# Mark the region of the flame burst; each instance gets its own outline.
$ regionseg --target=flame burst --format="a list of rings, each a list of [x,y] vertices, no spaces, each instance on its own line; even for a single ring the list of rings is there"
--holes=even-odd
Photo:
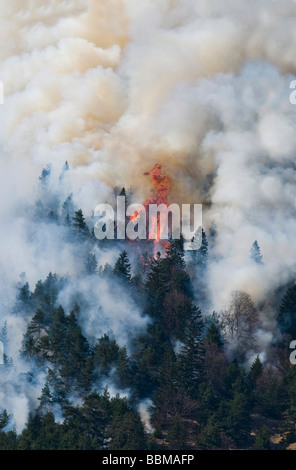
[[[145,204],[164,204],[168,205],[167,200],[170,190],[170,179],[165,175],[163,175],[161,171],[162,167],[160,164],[155,164],[152,170],[144,173],[144,175],[152,177],[152,181],[154,189],[154,194],[151,199],[145,202]]]
[[[153,257],[156,257],[159,250],[160,245],[167,246],[167,241],[161,239],[161,234],[160,217],[159,213],[152,220],[149,227],[149,204],[155,204],[157,205],[164,204],[168,207],[168,198],[170,190],[170,179],[162,173],[162,166],[159,164],[155,164],[151,170],[144,173],[145,176],[151,176],[153,185],[153,191],[151,197],[145,200],[143,205],[146,213],[146,222],[147,234],[149,228],[149,240],[153,241]],[[138,222],[140,217],[140,212],[136,211],[128,218],[135,226]],[[147,260],[140,252],[140,257],[144,266],[147,265],[147,262],[152,259],[148,256]]]
[[[167,176],[162,173],[162,166],[159,164],[155,164],[152,170],[148,171],[143,174],[146,176],[151,176],[154,190],[153,194],[150,199],[147,199],[144,204],[145,209],[146,207],[147,220],[148,224],[148,217],[149,209],[148,211],[149,204],[164,204],[168,206],[167,200],[169,195],[170,189],[170,180]],[[154,240],[155,245],[159,243],[161,238],[160,227],[160,218],[158,213],[149,228],[150,237],[149,238]]]

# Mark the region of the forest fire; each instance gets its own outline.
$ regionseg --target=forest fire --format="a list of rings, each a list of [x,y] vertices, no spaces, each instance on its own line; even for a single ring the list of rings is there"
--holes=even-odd
[[[133,221],[134,223],[138,223],[137,222],[139,218],[139,213],[140,212],[136,211],[130,216],[130,221]]]
[[[144,174],[152,177],[153,189],[151,197],[146,199],[143,204],[135,203],[128,205],[126,203],[126,194],[117,195],[117,209],[106,203],[97,205],[94,211],[94,216],[99,218],[95,225],[94,229],[95,237],[101,240],[106,238],[112,240],[115,238],[120,240],[127,239],[132,241],[140,240],[153,241],[148,251],[153,251],[153,256],[156,256],[158,252],[167,247],[168,239],[180,239],[181,232],[187,243],[186,248],[184,242],[184,249],[197,249],[188,246],[202,224],[202,209],[201,204],[194,204],[194,230],[191,229],[191,208],[190,204],[182,204],[182,207],[175,203],[168,203],[168,198],[170,190],[170,180],[166,175],[162,174],[161,165],[156,164],[152,169]]]
[[[156,205],[164,204],[168,206],[167,200],[169,195],[170,189],[170,180],[167,176],[162,173],[162,166],[159,164],[155,164],[152,170],[148,171],[143,174],[146,176],[151,176],[154,189],[154,193],[151,198],[146,200],[144,203],[144,207],[146,208],[147,220],[147,226],[149,222],[149,232],[150,234],[149,239],[153,239],[155,244],[159,243],[161,238],[161,232],[160,215],[159,213],[149,221],[148,218],[148,212],[147,208],[152,204],[158,204]]]
[[[151,176],[154,189],[154,194],[150,200],[145,201],[144,205],[153,204],[164,204],[168,205],[167,200],[170,190],[170,180],[167,176],[162,174],[162,166],[159,164],[155,164],[152,170],[148,171],[143,174],[146,176]]]
[[[153,185],[153,193],[151,197],[144,202],[143,207],[145,211],[146,228],[149,228],[149,235],[148,239],[153,241],[153,257],[156,257],[160,244],[165,247],[168,242],[165,240],[161,240],[161,234],[160,213],[158,212],[150,217],[149,216],[149,206],[154,203],[158,206],[161,204],[169,205],[167,201],[170,190],[170,179],[162,173],[162,166],[159,164],[155,164],[151,170],[144,173],[145,176],[151,176]],[[135,225],[139,223],[141,215],[137,209],[128,219]],[[145,266],[145,259],[144,255],[140,254],[140,256]],[[152,260],[149,256],[147,260]]]
[[[146,176],[151,176],[153,185],[154,191],[151,198],[145,200],[143,206],[145,210],[146,214],[146,227],[149,227],[149,239],[154,241],[155,244],[159,243],[161,238],[161,233],[160,214],[158,213],[149,220],[149,205],[154,204],[158,205],[163,204],[168,205],[167,199],[169,195],[170,189],[170,180],[167,176],[162,173],[162,166],[159,164],[155,164],[152,170],[148,171],[143,174]],[[135,225],[139,222],[140,214],[137,209],[129,218]]]

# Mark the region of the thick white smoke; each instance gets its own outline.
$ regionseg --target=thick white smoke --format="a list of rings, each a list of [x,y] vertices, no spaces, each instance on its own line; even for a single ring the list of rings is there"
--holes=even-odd
[[[64,198],[72,191],[75,202],[89,218],[97,203],[109,201],[115,185],[133,187],[135,201],[142,202],[150,194],[150,181],[142,175],[156,163],[161,163],[172,182],[171,202],[204,204],[203,218],[206,230],[214,224],[217,233],[211,255],[208,279],[213,309],[224,309],[233,290],[245,290],[258,303],[277,287],[293,279],[295,272],[294,260],[296,254],[295,191],[296,109],[289,101],[289,84],[296,74],[294,47],[296,3],[292,0],[271,1],[209,0],[56,0],[46,4],[40,0],[0,0],[0,79],[4,84],[5,99],[0,108],[1,243],[0,248],[0,323],[7,319],[11,337],[9,353],[18,365],[18,354],[24,326],[10,316],[19,274],[25,272],[31,287],[50,272],[75,274],[77,269],[75,250],[71,244],[57,242],[62,238],[61,227],[34,224],[30,208],[38,197],[38,177],[45,166],[51,162],[54,176],[58,174],[67,159],[70,166],[64,181]],[[137,311],[133,317],[123,302],[120,321],[108,301],[108,286],[103,286],[104,318],[124,342],[127,330],[121,325],[136,322],[140,328],[142,320]],[[249,259],[249,249],[256,238],[261,248],[264,264],[256,265]],[[99,331],[101,325],[90,302],[85,329],[90,331],[95,321]],[[7,411],[19,416],[19,397],[11,393]],[[74,281],[73,288],[86,292],[85,281]],[[20,416],[17,428],[21,428],[26,418]],[[23,398],[28,412],[30,399]],[[69,293],[67,289],[63,294],[65,303]],[[29,396],[38,396],[39,389]],[[92,292],[99,287],[91,285]]]

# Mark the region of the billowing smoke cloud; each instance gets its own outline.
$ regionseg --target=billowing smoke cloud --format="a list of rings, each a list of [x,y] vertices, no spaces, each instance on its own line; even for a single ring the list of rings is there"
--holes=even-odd
[[[10,315],[14,300],[18,276],[24,271],[31,287],[50,272],[74,275],[74,280],[61,295],[66,305],[72,288],[84,293],[88,290],[87,280],[76,280],[77,260],[73,245],[59,242],[63,236],[62,227],[34,224],[32,209],[38,198],[38,175],[49,162],[56,177],[67,159],[70,169],[64,178],[61,198],[73,193],[74,201],[89,218],[96,204],[110,201],[114,185],[132,187],[136,202],[144,202],[151,189],[150,181],[142,175],[158,161],[172,181],[171,203],[204,203],[203,215],[205,230],[215,226],[216,236],[212,248],[208,277],[213,309],[224,309],[233,290],[244,290],[258,303],[277,287],[293,279],[295,272],[295,169],[294,158],[296,146],[295,127],[296,111],[289,101],[289,84],[296,74],[294,44],[296,3],[290,0],[280,2],[229,0],[222,2],[215,0],[82,0],[52,1],[46,5],[40,0],[2,0],[0,24],[0,79],[4,82],[5,102],[0,107],[1,242],[0,249],[0,319],[7,319],[11,337],[9,353],[21,372],[23,365],[18,358],[24,324]],[[85,331],[90,334],[94,324],[100,332],[106,321],[124,343],[129,322],[142,326],[143,320],[136,310],[132,318],[123,304],[120,320],[112,311],[107,283],[102,286],[103,317],[98,320],[93,303],[98,287],[91,284]],[[250,260],[249,249],[256,238],[261,248],[264,264],[256,265]],[[8,411],[19,416],[20,396],[9,392]],[[21,428],[26,418],[20,416],[17,428]],[[263,332],[264,349],[270,337]],[[27,412],[30,399],[23,395]],[[39,387],[33,391],[29,397],[38,396]]]

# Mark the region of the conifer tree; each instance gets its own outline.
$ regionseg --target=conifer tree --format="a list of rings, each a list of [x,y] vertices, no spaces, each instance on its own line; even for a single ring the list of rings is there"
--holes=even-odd
[[[38,398],[39,402],[39,406],[37,410],[38,412],[42,412],[44,414],[52,409],[53,402],[53,398],[48,382],[46,381],[45,385],[42,389],[40,397]]]
[[[250,258],[257,264],[263,264],[262,259],[261,251],[259,246],[257,240],[255,240],[250,250]]]
[[[62,223],[63,223],[68,226],[71,225],[71,221],[70,217],[75,213],[72,198],[73,196],[71,192],[65,200],[62,205],[61,211],[61,215]]]
[[[72,225],[76,233],[83,236],[87,236],[89,233],[89,231],[83,215],[83,213],[81,209],[77,210],[79,211],[75,211],[75,216],[71,219],[73,220]]]
[[[212,322],[208,328],[206,336],[206,339],[211,343],[215,344],[220,347],[224,344],[223,343],[221,336],[220,331],[216,323]]]
[[[115,264],[113,271],[114,275],[123,280],[129,282],[131,281],[131,266],[128,259],[127,252],[124,250],[119,256],[119,257]]]
[[[167,440],[169,444],[169,448],[173,450],[181,450],[186,449],[187,436],[186,427],[186,426],[183,420],[177,415],[172,419],[168,429],[168,433],[166,439]]]
[[[28,282],[27,282],[19,289],[18,300],[25,303],[29,301],[30,299],[31,294],[30,289]]]
[[[255,385],[256,381],[261,374],[263,369],[263,366],[261,361],[258,355],[257,354],[256,358],[251,366],[249,373],[249,377],[252,385]]]
[[[294,286],[288,288],[284,296],[280,305],[278,320],[279,325],[283,333],[287,333],[290,334],[291,338],[294,339],[296,338],[296,285],[292,285]]]
[[[197,250],[196,255],[196,262],[198,266],[204,269],[208,268],[207,267],[208,261],[208,242],[206,234],[204,230],[202,228],[202,234],[201,245],[199,249]]]
[[[255,441],[252,447],[253,450],[270,450],[271,448],[270,439],[270,435],[266,426],[263,426],[258,432],[256,436]]]
[[[188,301],[186,308],[188,309],[188,319],[187,326],[185,330],[185,336],[183,344],[180,347],[177,357],[177,372],[179,388],[187,392],[189,396],[196,396],[197,394],[199,384],[203,378],[204,366],[204,350],[202,340],[203,328],[204,326],[200,310],[195,305]]]
[[[42,184],[44,187],[47,184],[51,173],[51,167],[49,164],[44,168],[43,169],[39,178],[40,184]]]
[[[97,262],[95,254],[91,253],[89,253],[86,260],[85,265],[86,272],[89,274],[95,274],[97,270]]]
[[[9,421],[10,416],[8,414],[5,408],[0,414],[0,430],[1,430],[6,427]]]

